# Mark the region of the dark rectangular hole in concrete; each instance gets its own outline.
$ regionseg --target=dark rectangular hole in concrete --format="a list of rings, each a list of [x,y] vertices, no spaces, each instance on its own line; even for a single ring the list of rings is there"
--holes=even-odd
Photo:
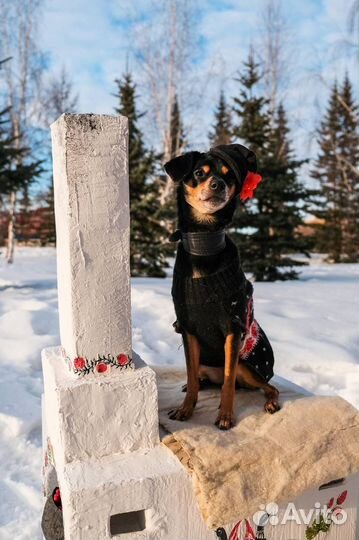
[[[135,511],[118,514],[114,515],[110,517],[110,533],[112,536],[126,533],[142,531],[146,528],[145,519],[145,510],[138,510],[140,511]]]

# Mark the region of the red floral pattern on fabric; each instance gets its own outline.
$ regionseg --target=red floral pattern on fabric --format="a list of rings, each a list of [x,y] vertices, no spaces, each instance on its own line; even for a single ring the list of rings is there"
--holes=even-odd
[[[253,350],[257,343],[259,338],[259,330],[257,321],[254,318],[247,332],[239,354],[240,358],[246,359]]]
[[[248,333],[253,319],[253,299],[252,296],[248,302],[247,308],[246,325],[246,334]]]

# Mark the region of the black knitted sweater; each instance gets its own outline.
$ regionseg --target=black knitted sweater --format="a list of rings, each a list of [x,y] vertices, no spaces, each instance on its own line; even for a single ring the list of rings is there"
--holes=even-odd
[[[233,256],[227,265],[215,272],[203,277],[194,278],[185,275],[179,261],[183,255],[183,245],[179,244],[173,277],[172,294],[177,319],[174,325],[176,331],[181,333],[185,330],[197,337],[201,347],[201,364],[213,366],[224,366],[224,347],[225,337],[232,332],[242,337],[242,344],[240,357],[244,360],[267,380],[273,375],[273,356],[271,347],[263,331],[255,320],[253,310],[253,286],[246,278],[241,267],[238,252],[231,240],[226,235],[226,245],[233,251]]]

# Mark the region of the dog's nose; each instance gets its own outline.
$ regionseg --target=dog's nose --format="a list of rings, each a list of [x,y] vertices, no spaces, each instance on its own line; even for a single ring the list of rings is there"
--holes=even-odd
[[[215,192],[218,192],[223,191],[223,190],[225,186],[224,182],[220,179],[216,178],[212,178],[211,182],[210,183],[210,189]]]

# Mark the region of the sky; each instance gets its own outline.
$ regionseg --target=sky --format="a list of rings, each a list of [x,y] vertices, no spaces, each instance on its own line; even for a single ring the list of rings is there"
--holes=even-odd
[[[159,3],[148,0],[45,0],[40,36],[40,46],[47,52],[50,72],[57,73],[64,65],[79,96],[79,112],[86,112],[111,114],[116,105],[114,80],[122,75],[128,66],[135,80],[140,101],[145,92],[141,68],[135,57],[134,50],[143,28],[149,28],[155,34],[160,15],[156,7]],[[286,39],[290,70],[288,83],[280,92],[288,112],[294,147],[300,157],[313,157],[316,151],[315,130],[327,103],[328,90],[336,77],[340,83],[347,69],[352,80],[357,98],[359,85],[356,58],[342,45],[346,36],[349,11],[353,0],[289,0],[282,3],[287,28]],[[250,45],[259,46],[262,38],[261,14],[266,0],[191,0],[194,7],[188,30],[197,43],[191,61],[191,69],[196,72],[204,96],[199,106],[185,117],[190,133],[190,145],[204,150],[220,90],[224,90],[230,105],[239,88],[234,79],[247,55]],[[150,143],[157,138],[152,132]]]

